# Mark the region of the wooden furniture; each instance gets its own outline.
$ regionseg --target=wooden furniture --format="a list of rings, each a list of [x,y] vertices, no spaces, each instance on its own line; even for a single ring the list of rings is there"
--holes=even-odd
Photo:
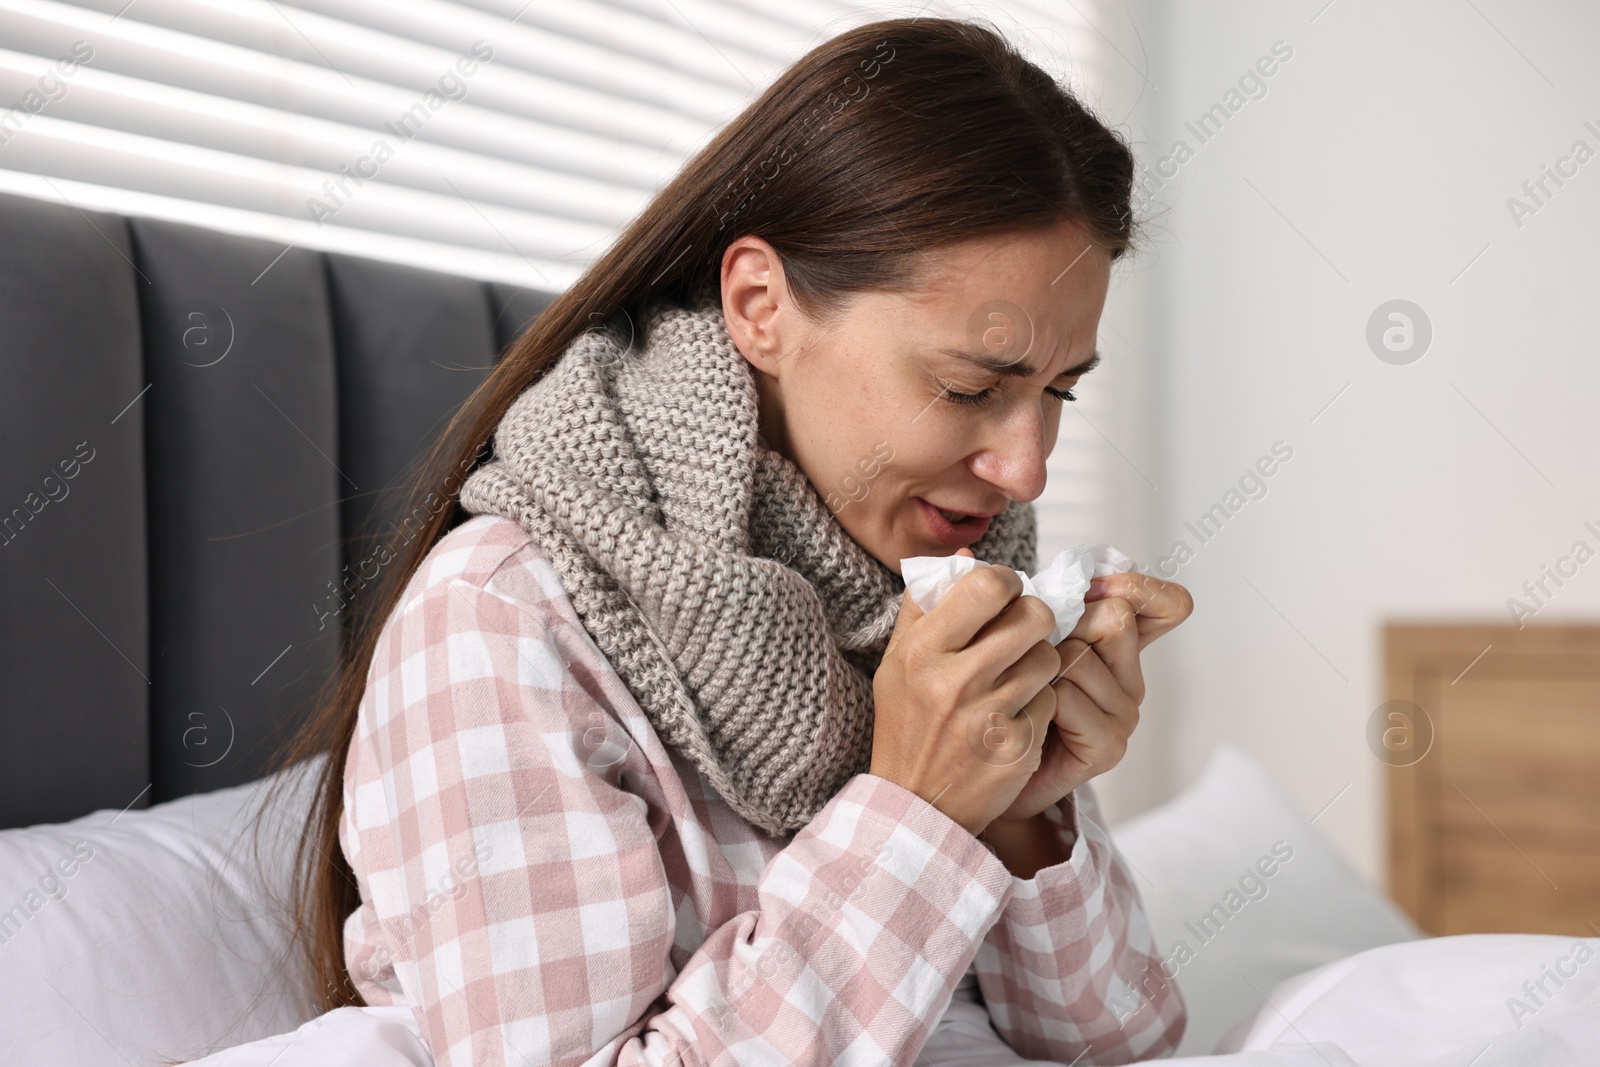
[[[1468,625],[1392,623],[1383,629],[1387,700],[1415,703],[1425,715],[1410,723],[1406,704],[1390,706],[1393,737],[1401,743],[1398,754],[1373,746],[1388,764],[1389,890],[1395,899],[1428,933],[1521,932],[1600,936],[1600,625]],[[1431,721],[1432,747],[1405,752],[1404,742],[1420,742]]]

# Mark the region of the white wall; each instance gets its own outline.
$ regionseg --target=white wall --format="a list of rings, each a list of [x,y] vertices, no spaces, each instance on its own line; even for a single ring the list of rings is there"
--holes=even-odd
[[[1373,880],[1383,879],[1383,768],[1364,744],[1364,722],[1382,698],[1380,624],[1390,618],[1510,622],[1506,601],[1581,538],[1600,548],[1583,521],[1600,520],[1596,295],[1600,290],[1600,154],[1518,226],[1506,201],[1581,140],[1600,153],[1600,10],[1577,3],[1307,3],[1156,4],[1140,27],[1153,54],[1145,96],[1131,117],[1150,141],[1138,150],[1152,168],[1180,137],[1196,152],[1155,195],[1166,204],[1145,286],[1154,338],[1142,371],[1150,390],[1129,403],[1148,407],[1152,469],[1160,491],[1125,490],[1156,501],[1149,526],[1127,530],[1128,550],[1152,565],[1179,539],[1199,543],[1184,525],[1218,501],[1276,440],[1293,447],[1292,457],[1177,574],[1198,602],[1190,622],[1147,652],[1156,673],[1136,766],[1109,790],[1131,811],[1191,780],[1215,744],[1232,741],[1254,756],[1307,816],[1350,787],[1317,824]],[[1396,297],[1416,302],[1433,323],[1431,348],[1409,366],[1380,362],[1364,338],[1370,313]],[[1294,52],[1207,144],[1183,126],[1217,101],[1280,39]],[[1537,621],[1600,615],[1600,560],[1559,589]],[[1128,26],[1106,29],[1122,45]]]

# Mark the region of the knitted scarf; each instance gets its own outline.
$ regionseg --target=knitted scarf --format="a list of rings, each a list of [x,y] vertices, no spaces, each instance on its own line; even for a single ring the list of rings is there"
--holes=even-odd
[[[598,331],[584,332],[509,408],[493,435],[494,456],[466,479],[459,498],[467,513],[508,516],[528,530],[558,574],[579,618],[666,744],[689,761],[738,814],[773,836],[800,828],[853,776],[869,767],[873,716],[872,681],[898,614],[903,580],[850,537],[796,464],[769,447],[759,432],[756,373],[732,343],[717,299],[685,308],[659,302],[645,311],[637,345]],[[1032,506],[1013,501],[972,549],[979,558],[1033,572],[1037,529]]]

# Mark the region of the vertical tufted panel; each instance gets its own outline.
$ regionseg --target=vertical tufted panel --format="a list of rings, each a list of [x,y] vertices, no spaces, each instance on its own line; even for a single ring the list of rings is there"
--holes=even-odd
[[[337,378],[323,261],[317,253],[155,220],[130,219],[139,268],[153,283],[143,287],[143,336],[150,390],[146,396],[152,640],[152,757],[156,800],[243,782],[261,775],[274,746],[307,715],[309,698],[337,663],[337,636],[317,632],[315,605],[340,566],[340,496],[365,488],[338,470]]]
[[[378,551],[385,543],[393,553],[418,534],[428,512],[409,505],[406,494],[423,458],[458,409],[491,371],[498,348],[488,294],[482,282],[349,256],[328,255],[327,264],[338,355],[340,392],[341,466],[363,489],[344,500],[345,559],[338,583],[321,597],[317,624],[329,631],[358,617],[389,554]]]
[[[0,513],[0,828],[58,821],[98,808],[148,804],[150,668],[147,623],[143,407],[137,285],[126,227],[122,218],[9,195],[0,200]]]

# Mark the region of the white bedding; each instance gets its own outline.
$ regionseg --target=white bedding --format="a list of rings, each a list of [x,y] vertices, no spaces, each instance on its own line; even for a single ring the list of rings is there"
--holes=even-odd
[[[1258,1052],[1168,1062],[1222,1065],[1314,1063],[1368,1067],[1502,1067],[1589,1065],[1600,1063],[1600,939],[1500,934],[1446,937],[1377,948],[1328,965],[1288,981],[1266,995],[1270,1002],[1225,1039],[1224,1046]]]
[[[1574,1067],[1600,1062],[1600,946],[1595,940],[1531,935],[1474,935],[1417,941],[1377,948],[1315,970],[1262,993],[1269,1002],[1237,1029],[1232,1054],[1148,1062],[1217,1067]],[[193,1067],[356,1067],[429,1067],[430,1062],[409,1009],[347,1007],[318,1018],[292,1034],[263,1040],[198,1061]],[[1019,1059],[994,1033],[980,1004],[954,1001],[917,1063],[935,1067],[1014,1067],[1038,1062]],[[1513,998],[1528,1009],[1509,1007]]]
[[[1233,900],[1236,908],[1175,975],[1191,1013],[1182,1055],[1210,1052],[1234,1021],[1223,1055],[1165,1061],[1191,1064],[1473,1067],[1600,1062],[1600,966],[1595,939],[1494,935],[1413,941],[1416,930],[1343,862],[1242,754],[1223,751],[1199,781],[1163,807],[1111,830],[1120,850],[1133,867],[1158,943],[1169,947],[1218,902]],[[178,800],[143,811],[97,813],[69,823],[0,832],[0,920],[0,1063],[120,1067],[186,1059],[205,1067],[430,1066],[410,1009],[347,1008],[310,1019],[283,963],[288,862],[314,778],[306,775],[274,807],[260,840],[243,833],[260,799],[262,782]],[[980,1004],[954,1002],[919,1060],[919,1067],[1014,1067],[1022,1062],[994,1035]],[[1256,883],[1241,878],[1281,841],[1295,853]]]

